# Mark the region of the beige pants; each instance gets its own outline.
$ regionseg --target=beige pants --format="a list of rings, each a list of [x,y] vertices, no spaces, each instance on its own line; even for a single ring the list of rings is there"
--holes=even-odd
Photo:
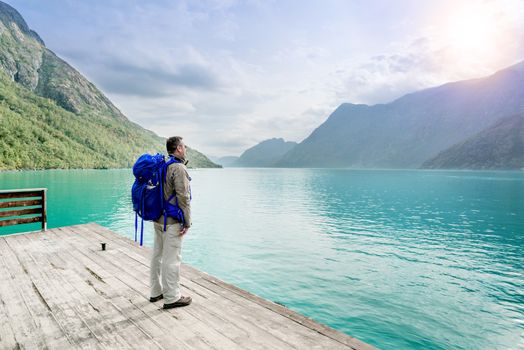
[[[154,229],[155,233],[153,254],[151,259],[150,280],[150,287],[151,297],[155,297],[163,293],[165,304],[176,302],[181,296],[180,283],[181,250],[182,238],[180,235],[181,225],[177,223],[172,225],[167,225],[165,233],[162,224],[154,223]],[[162,283],[160,285],[160,275],[162,279]]]

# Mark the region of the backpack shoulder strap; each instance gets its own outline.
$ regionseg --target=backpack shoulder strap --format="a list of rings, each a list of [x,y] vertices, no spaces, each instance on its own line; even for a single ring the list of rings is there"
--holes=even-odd
[[[162,170],[162,182],[165,183],[167,182],[167,171],[169,166],[175,163],[181,163],[180,161],[171,156],[170,156],[168,161],[166,162],[165,163]],[[166,201],[170,201],[171,200],[173,196],[172,196]],[[174,193],[174,188],[173,191]]]
[[[162,178],[164,182],[166,182],[167,172],[168,167],[172,164],[175,163],[180,163],[178,160],[171,156],[169,156],[169,160],[165,162],[162,171],[163,169]]]
[[[162,170],[162,180],[160,181],[162,184],[167,183],[167,171],[169,166],[175,163],[181,163],[181,162],[172,156],[169,156],[169,160],[165,162],[163,167]],[[166,207],[169,202],[174,198],[176,198],[176,193],[174,188],[173,187],[173,192],[170,197],[166,200],[163,196],[163,189],[162,192],[162,200],[163,198],[162,204],[164,219],[164,231],[166,231],[167,219]]]

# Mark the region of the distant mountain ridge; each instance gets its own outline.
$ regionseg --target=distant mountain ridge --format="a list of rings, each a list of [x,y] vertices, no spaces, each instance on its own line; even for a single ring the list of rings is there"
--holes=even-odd
[[[484,78],[456,82],[408,94],[390,103],[370,106],[345,103],[341,105],[309,136],[286,154],[276,163],[279,167],[344,167],[379,168],[418,168],[426,161],[439,153],[487,128],[500,119],[515,114],[524,109],[524,61]]]
[[[234,162],[230,165],[236,167],[268,167],[275,166],[276,162],[285,154],[295,147],[298,143],[294,142],[287,142],[280,138],[274,138],[265,140],[243,152],[241,156]]]
[[[524,170],[524,110],[522,112],[513,116],[501,119],[493,125],[484,130],[438,154],[437,156],[425,162],[421,167],[432,169],[493,169]]]
[[[225,156],[221,157],[211,159],[216,163],[224,167],[229,167],[236,162],[239,158],[239,156]]]
[[[14,8],[0,1],[0,170],[17,169],[78,168],[99,168],[130,167],[139,154],[147,152],[165,152],[165,140],[152,132],[128,120],[111,102],[107,97],[77,71],[47,48],[38,34],[30,29],[20,14]],[[204,155],[194,150],[189,150],[190,164],[196,167],[218,167]]]

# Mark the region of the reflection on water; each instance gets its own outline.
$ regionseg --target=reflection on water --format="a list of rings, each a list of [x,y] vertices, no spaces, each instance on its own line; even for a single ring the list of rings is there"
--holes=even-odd
[[[372,295],[377,302],[373,309],[380,314],[381,329],[395,328],[412,329],[413,335],[406,343],[394,339],[389,343],[381,343],[381,347],[398,346],[405,348],[417,345],[432,348],[450,348],[486,348],[486,336],[497,338],[492,347],[504,348],[518,343],[523,312],[522,276],[523,266],[522,250],[524,237],[524,221],[517,219],[524,214],[524,176],[516,172],[512,178],[505,173],[503,179],[512,183],[472,182],[472,176],[438,176],[433,172],[389,172],[386,179],[384,173],[369,171],[330,171],[316,171],[308,189],[309,197],[316,199],[314,207],[321,208],[320,216],[325,218],[326,231],[348,250],[345,272],[355,281],[338,302],[351,298],[359,305],[366,305]],[[348,333],[357,334],[350,323],[346,323]],[[440,338],[444,332],[449,342],[447,347]],[[326,296],[334,293],[330,285],[325,291]],[[471,337],[466,343],[464,339],[469,333]],[[437,331],[428,333],[437,324]],[[497,179],[493,173],[486,176]]]
[[[412,171],[331,170],[315,169],[211,169],[192,171],[194,225],[185,240],[183,253],[185,261],[201,269],[271,300],[276,301],[380,348],[419,349],[502,349],[523,347],[524,309],[523,253],[524,233],[524,174],[519,172]],[[0,188],[49,187],[49,226],[53,227],[94,221],[132,239],[134,233],[134,220],[129,196],[132,177],[129,170],[107,170],[103,171],[57,171],[0,173]],[[149,246],[152,241],[152,226],[147,223],[145,241]]]

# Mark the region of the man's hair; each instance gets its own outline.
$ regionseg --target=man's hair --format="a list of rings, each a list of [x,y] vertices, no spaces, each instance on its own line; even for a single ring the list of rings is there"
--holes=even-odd
[[[168,138],[166,142],[166,147],[168,154],[173,154],[176,150],[177,148],[180,144],[182,140],[182,137],[178,136],[175,136]]]

